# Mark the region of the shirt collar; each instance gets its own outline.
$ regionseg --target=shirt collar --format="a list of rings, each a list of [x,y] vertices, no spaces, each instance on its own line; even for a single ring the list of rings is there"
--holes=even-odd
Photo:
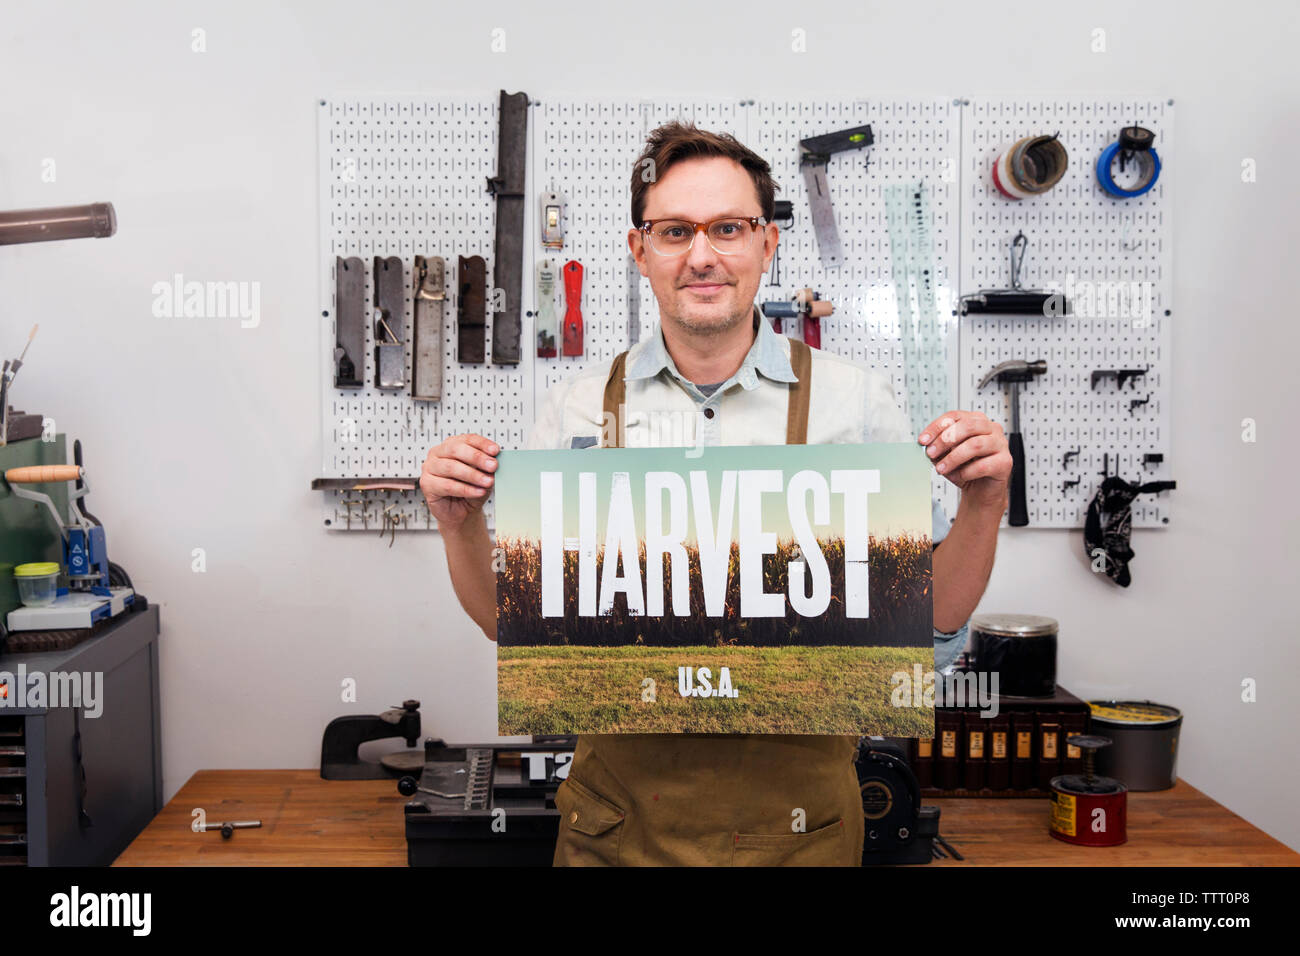
[[[773,380],[788,383],[799,381],[794,374],[789,358],[780,341],[781,335],[775,331],[770,321],[766,320],[755,305],[753,312],[754,325],[757,335],[740,368],[724,385],[737,380],[748,390],[758,386],[756,371]],[[651,378],[667,368],[673,376],[685,383],[667,349],[663,337],[661,323],[657,322],[654,335],[648,340],[635,356],[630,355],[625,374],[625,380]]]

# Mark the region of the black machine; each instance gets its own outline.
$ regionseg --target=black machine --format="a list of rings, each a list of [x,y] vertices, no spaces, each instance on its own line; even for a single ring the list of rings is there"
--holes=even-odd
[[[378,762],[360,758],[359,747],[369,741],[402,737],[410,748],[414,748],[421,734],[421,724],[418,700],[405,700],[401,707],[394,707],[378,715],[355,715],[336,718],[327,725],[322,741],[320,772],[322,778],[344,780],[383,779],[418,768],[426,756],[419,750],[401,751],[386,755]]]
[[[425,741],[425,764],[419,777],[405,776],[398,783],[399,792],[412,798],[405,806],[405,824],[410,866],[551,866],[560,819],[555,806],[555,793],[568,772],[576,740],[573,736],[538,737],[531,744],[449,746],[439,739]],[[927,863],[933,858],[932,844],[938,834],[939,808],[921,806],[920,789],[900,747],[884,738],[863,738],[857,762],[865,818],[864,865]]]
[[[399,792],[412,798],[404,807],[409,866],[551,866],[559,828],[559,813],[555,806],[555,793],[568,771],[577,739],[573,736],[534,736],[532,744],[449,746],[440,739],[425,740],[425,764],[419,778],[404,776],[398,783]]]
[[[933,806],[922,806],[919,783],[907,763],[903,747],[882,737],[864,737],[860,742],[856,766],[862,798],[865,825],[863,855],[863,864],[928,864],[934,856],[933,844],[939,833],[940,808]]]

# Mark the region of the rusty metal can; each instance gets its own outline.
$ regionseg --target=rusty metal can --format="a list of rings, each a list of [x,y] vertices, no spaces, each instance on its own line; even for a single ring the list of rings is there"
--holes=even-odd
[[[1123,783],[1108,777],[1096,775],[1094,771],[1094,752],[1111,744],[1107,738],[1087,735],[1077,735],[1067,738],[1067,742],[1084,750],[1085,773],[1081,774],[1067,774],[1054,777],[1051,781],[1049,832],[1056,839],[1072,844],[1086,846],[1114,846],[1126,843],[1127,789]]]

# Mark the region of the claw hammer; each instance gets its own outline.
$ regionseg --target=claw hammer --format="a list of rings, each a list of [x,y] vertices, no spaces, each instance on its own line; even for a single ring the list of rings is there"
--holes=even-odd
[[[1045,374],[1046,370],[1046,360],[1029,361],[1022,359],[1004,361],[996,366],[985,375],[977,387],[977,392],[995,378],[999,384],[1010,385],[1011,425],[1008,440],[1013,462],[1009,493],[1009,526],[1028,526],[1026,489],[1025,455],[1020,427],[1019,404],[1020,385],[1033,381],[1033,376]]]

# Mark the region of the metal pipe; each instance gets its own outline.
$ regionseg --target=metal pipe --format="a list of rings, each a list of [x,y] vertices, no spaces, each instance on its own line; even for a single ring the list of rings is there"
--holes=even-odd
[[[111,203],[103,202],[83,205],[9,211],[0,211],[0,245],[18,244],[80,238],[102,238],[114,235],[117,225],[115,211]]]

